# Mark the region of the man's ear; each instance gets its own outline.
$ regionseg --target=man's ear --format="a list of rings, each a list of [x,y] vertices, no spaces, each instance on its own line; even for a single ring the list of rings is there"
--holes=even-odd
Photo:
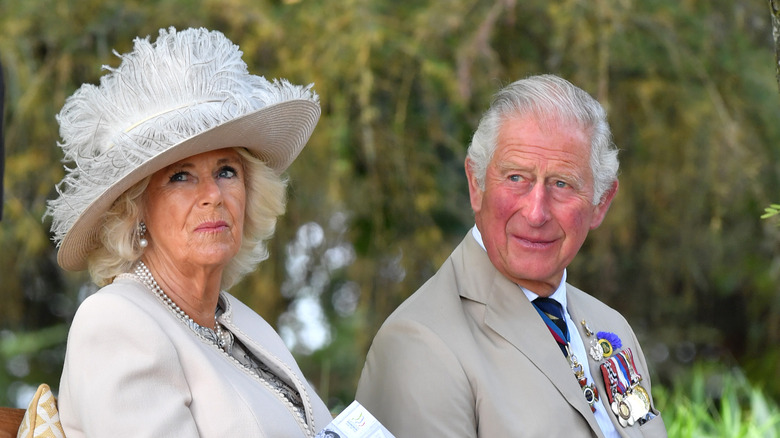
[[[600,203],[594,206],[594,214],[591,221],[590,229],[592,230],[598,227],[603,221],[610,206],[612,201],[617,193],[619,185],[618,180],[615,180],[610,188],[603,194]]]
[[[483,195],[483,191],[480,187],[474,171],[472,161],[468,158],[466,158],[464,167],[468,182],[470,201],[473,212],[478,213],[481,209]]]

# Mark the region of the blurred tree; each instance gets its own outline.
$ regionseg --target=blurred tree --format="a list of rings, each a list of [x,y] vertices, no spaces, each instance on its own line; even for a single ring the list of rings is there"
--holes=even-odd
[[[5,155],[4,150],[4,136],[3,132],[4,120],[5,88],[5,82],[3,72],[2,62],[0,62],[0,220],[2,220],[3,198],[3,180]]]
[[[776,75],[778,83],[778,87],[780,87],[780,3],[776,0],[768,0],[768,4],[770,9],[772,28],[772,32],[775,50],[775,63]]]

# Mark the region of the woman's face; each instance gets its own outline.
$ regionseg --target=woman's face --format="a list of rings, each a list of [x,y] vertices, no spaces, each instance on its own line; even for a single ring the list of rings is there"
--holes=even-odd
[[[224,267],[237,253],[241,247],[246,196],[246,183],[243,163],[239,154],[234,149],[222,149],[188,157],[153,174],[145,193],[143,218],[147,226],[147,237],[149,244],[145,251],[145,257],[170,263],[178,269],[186,272],[189,267]]]

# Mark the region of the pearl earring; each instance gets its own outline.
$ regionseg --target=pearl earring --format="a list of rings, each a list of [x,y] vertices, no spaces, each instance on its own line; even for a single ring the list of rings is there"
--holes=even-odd
[[[147,230],[146,224],[142,221],[141,221],[138,226],[139,240],[139,246],[142,248],[146,248],[148,245],[148,240],[144,237]]]

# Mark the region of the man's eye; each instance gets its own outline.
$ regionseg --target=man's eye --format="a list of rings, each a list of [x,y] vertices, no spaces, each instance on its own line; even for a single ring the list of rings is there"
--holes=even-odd
[[[555,184],[556,187],[559,188],[564,188],[568,187],[568,184],[566,182],[562,181],[556,181]]]
[[[521,181],[521,176],[519,175],[510,175],[509,178],[509,180],[513,182],[517,182]]]

